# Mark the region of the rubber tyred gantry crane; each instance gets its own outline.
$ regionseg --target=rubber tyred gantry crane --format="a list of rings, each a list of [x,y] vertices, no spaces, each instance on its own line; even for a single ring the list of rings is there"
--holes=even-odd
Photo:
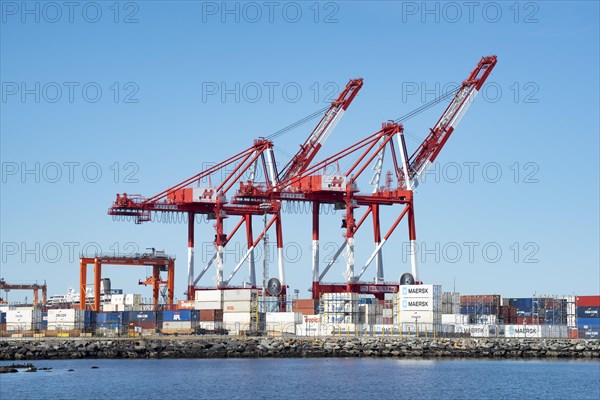
[[[166,255],[162,252],[157,252],[153,251],[152,253],[137,254],[131,255],[105,255],[99,254],[92,257],[82,257],[80,260],[80,309],[87,310],[86,298],[87,276],[87,268],[90,264],[94,265],[94,299],[91,309],[96,312],[100,311],[100,305],[101,295],[100,291],[102,272],[102,265],[112,265],[141,266],[152,267],[153,271],[152,276],[141,284],[149,284],[153,286],[153,302],[155,309],[158,309],[160,286],[165,284],[167,288],[167,303],[166,307],[170,308],[173,303],[174,297],[174,266],[175,258],[171,256]],[[159,274],[163,271],[167,271],[167,280],[162,280]]]
[[[6,290],[4,291],[15,290],[33,290],[33,307],[37,306],[39,302],[39,292],[41,289],[42,295],[42,307],[46,308],[47,298],[47,284],[8,284],[4,279],[0,279],[0,290]]]
[[[276,165],[272,142],[268,139],[257,139],[251,147],[210,168],[201,172],[154,196],[146,199],[139,195],[117,194],[116,200],[108,213],[114,216],[133,217],[138,223],[151,220],[151,212],[168,213],[187,213],[188,233],[188,276],[187,291],[188,299],[193,298],[197,284],[213,263],[216,264],[215,285],[220,288],[227,288],[244,261],[249,260],[249,277],[251,287],[256,287],[256,277],[254,261],[254,249],[269,228],[275,225],[277,241],[279,278],[285,290],[285,277],[283,263],[283,238],[279,201],[266,200],[252,204],[228,204],[227,193],[239,181],[253,185],[260,168],[266,181],[262,183],[262,190],[269,190],[278,185],[279,181],[304,171],[320,149],[363,85],[362,78],[350,81],[338,97],[327,109],[318,124],[293,158],[279,173]],[[194,222],[196,214],[202,214],[215,221],[215,254],[198,275],[194,278]],[[224,248],[243,224],[246,225],[247,252],[226,280],[223,274],[223,256]],[[252,216],[271,214],[271,219],[258,237],[254,239],[252,229]],[[224,219],[232,216],[240,217],[239,221],[229,234],[225,234],[223,225]],[[212,187],[212,178],[219,173],[225,176],[217,187]],[[210,183],[208,187],[199,187],[200,181],[208,179]]]
[[[261,186],[250,183],[242,184],[233,202],[247,204],[266,200],[310,202],[312,206],[313,244],[312,270],[313,276],[313,298],[318,299],[321,293],[347,291],[373,294],[382,299],[386,292],[398,291],[398,284],[383,284],[383,271],[382,248],[402,219],[407,215],[408,223],[412,276],[419,282],[415,245],[416,237],[414,214],[413,193],[429,166],[433,163],[496,64],[496,56],[482,58],[476,67],[462,84],[430,133],[410,158],[404,141],[403,126],[395,122],[385,123],[380,131],[358,142],[330,157],[282,180],[272,189],[264,190]],[[321,204],[335,204],[337,208],[346,210],[343,225],[345,229],[345,240],[323,271],[319,270],[319,209]],[[370,214],[373,220],[375,249],[358,274],[354,273],[354,235]],[[344,249],[346,258],[346,284],[322,284],[321,280]],[[404,208],[382,238],[379,216],[379,206],[403,204]],[[375,172],[371,183],[373,190],[368,194],[359,194],[357,180],[370,164]],[[326,175],[322,171],[346,158],[358,154],[358,158],[345,173]],[[386,148],[392,159],[394,172],[388,174],[385,187],[380,185]],[[377,266],[375,284],[360,283],[360,278],[375,258]],[[354,210],[362,206],[367,207],[367,212],[357,221],[354,217]],[[394,138],[398,139],[398,150],[394,144]],[[395,177],[397,188],[391,188]]]

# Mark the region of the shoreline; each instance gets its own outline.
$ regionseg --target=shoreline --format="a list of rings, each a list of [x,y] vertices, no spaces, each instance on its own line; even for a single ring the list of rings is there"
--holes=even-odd
[[[69,359],[151,359],[212,358],[384,358],[416,358],[437,359],[450,358],[473,359],[577,359],[600,360],[600,340],[572,339],[439,338],[360,337],[268,337],[246,338],[212,337],[183,337],[173,338],[150,337],[146,338],[63,338],[0,339],[0,361],[48,360]]]

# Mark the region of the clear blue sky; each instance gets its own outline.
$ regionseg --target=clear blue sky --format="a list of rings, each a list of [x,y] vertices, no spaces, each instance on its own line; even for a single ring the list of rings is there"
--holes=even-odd
[[[469,294],[498,293],[509,297],[537,294],[599,294],[599,2],[494,2],[490,3],[352,2],[285,2],[270,6],[260,2],[119,2],[75,2],[72,8],[58,3],[1,1],[0,58],[2,90],[0,123],[2,168],[1,205],[2,276],[9,282],[47,281],[52,295],[78,285],[78,253],[96,243],[105,251],[129,251],[129,241],[137,248],[156,247],[176,255],[176,296],[181,299],[186,280],[186,225],[115,223],[106,213],[117,191],[152,195],[252,144],[254,137],[265,136],[317,110],[352,77],[364,77],[365,85],[323,150],[319,159],[379,129],[381,122],[401,116],[439,95],[447,84],[464,80],[482,55],[497,54],[498,62],[485,91],[478,97],[438,159],[440,164],[416,193],[417,243],[430,251],[420,255],[421,279],[437,284]],[[284,238],[289,244],[288,283],[307,297],[310,284],[310,226],[306,215],[284,215]],[[385,277],[392,282],[410,268],[401,249],[408,230],[403,222],[385,250]],[[147,275],[143,268],[105,267],[114,286],[150,297],[150,290],[136,284]],[[410,149],[414,149],[443,111],[439,106],[405,123]],[[280,164],[286,162],[313,127],[308,124],[275,141]],[[197,225],[196,269],[201,269],[202,251],[213,240],[213,225]],[[339,215],[323,217],[322,242],[340,243]],[[370,227],[357,236],[357,270],[372,250]],[[245,241],[240,237],[237,249],[227,255],[226,274],[232,269]],[[325,280],[342,281],[343,259]],[[16,301],[32,294],[12,292],[9,299]],[[234,282],[239,283],[248,275],[243,268]],[[387,227],[395,210],[384,213]],[[375,276],[371,265],[366,278]]]

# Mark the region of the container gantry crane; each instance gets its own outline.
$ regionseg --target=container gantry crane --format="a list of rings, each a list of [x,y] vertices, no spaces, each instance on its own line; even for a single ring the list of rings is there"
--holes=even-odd
[[[46,283],[42,284],[11,284],[7,283],[4,279],[0,279],[0,290],[8,291],[11,290],[33,290],[33,306],[36,307],[39,303],[39,292],[41,289],[42,295],[42,307],[45,308],[47,303],[47,287]]]
[[[96,312],[100,311],[101,289],[102,269],[102,265],[115,265],[152,267],[153,272],[151,276],[140,284],[153,285],[153,300],[154,308],[158,309],[160,286],[165,285],[167,289],[167,309],[173,304],[174,296],[174,267],[175,257],[167,255],[162,252],[152,250],[152,253],[134,254],[130,255],[102,254],[97,254],[87,257],[81,257],[80,262],[80,309],[85,310],[89,307],[86,303],[87,273],[87,268],[90,264],[94,266],[94,299],[91,309]],[[167,271],[167,280],[162,280],[160,276],[163,271]]]
[[[355,292],[373,294],[381,300],[386,293],[398,291],[398,283],[384,284],[382,248],[405,215],[408,219],[411,271],[414,279],[419,282],[416,252],[416,233],[414,211],[413,192],[429,167],[437,157],[496,64],[496,55],[482,58],[469,76],[456,91],[453,98],[427,137],[409,158],[407,152],[402,125],[396,122],[385,123],[380,131],[354,144],[330,157],[280,181],[273,188],[265,190],[261,186],[250,183],[242,184],[232,202],[242,204],[250,204],[266,200],[310,202],[312,206],[312,271],[313,281],[312,290],[313,298],[318,299],[323,292]],[[319,266],[319,210],[321,204],[335,204],[336,208],[346,210],[343,224],[345,240],[321,273]],[[354,270],[354,235],[370,214],[373,220],[375,249],[357,275]],[[322,279],[344,250],[346,258],[346,284],[321,284]],[[380,205],[401,204],[405,207],[382,238],[379,211]],[[358,158],[344,174],[327,175],[320,172],[346,158],[357,154]],[[370,164],[375,173],[370,182],[373,188],[370,194],[359,193],[357,180]],[[392,158],[394,173],[388,174],[385,186],[380,186],[386,149]],[[374,284],[359,281],[374,258],[376,262],[376,276]],[[354,210],[362,206],[368,209],[358,221],[354,218]],[[395,175],[397,185],[395,189],[391,187]],[[394,138],[398,139],[398,150],[394,144]]]
[[[300,148],[298,152],[282,170],[278,173],[272,141],[263,138],[255,140],[253,146],[197,174],[158,194],[147,199],[139,195],[117,194],[116,199],[107,214],[122,217],[132,217],[138,223],[150,221],[152,212],[169,213],[186,213],[188,226],[188,272],[187,293],[188,299],[192,299],[198,283],[214,262],[216,270],[215,285],[219,288],[228,288],[232,279],[247,259],[249,263],[249,282],[251,287],[256,287],[256,276],[254,258],[254,249],[270,228],[275,224],[278,256],[278,266],[279,278],[285,291],[285,277],[283,261],[283,240],[280,201],[267,199],[255,204],[230,204],[227,199],[227,194],[239,180],[254,186],[258,170],[261,168],[266,181],[262,183],[262,190],[270,190],[281,181],[304,171],[316,155],[362,87],[362,79],[350,80],[336,100],[332,102],[315,128]],[[215,220],[215,254],[198,275],[194,278],[194,222],[196,213],[206,215],[208,219]],[[244,223],[246,227],[246,236],[248,249],[241,261],[239,261],[228,278],[224,280],[223,256],[224,248]],[[258,237],[254,240],[252,226],[252,217],[268,214],[272,217]],[[204,179],[210,179],[219,172],[226,176],[217,187],[190,187]],[[224,219],[232,216],[241,217],[229,234],[225,234],[223,225]]]

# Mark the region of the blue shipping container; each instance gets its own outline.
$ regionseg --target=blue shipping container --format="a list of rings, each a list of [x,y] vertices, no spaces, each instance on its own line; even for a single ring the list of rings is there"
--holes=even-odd
[[[580,318],[600,318],[600,307],[577,307],[577,317]]]
[[[43,312],[42,315],[41,329],[44,330],[48,329],[47,328],[48,322],[48,314],[47,312]]]
[[[128,312],[123,312],[123,322],[155,322],[157,318],[156,312],[152,311],[130,311]]]
[[[120,323],[122,320],[122,313],[120,312],[107,312],[103,313],[98,313],[97,316],[97,323],[98,325],[111,323]]]
[[[600,339],[600,329],[579,329],[579,330],[578,334],[579,338],[590,339]]]
[[[599,329],[600,327],[600,318],[577,318],[577,327],[581,329]]]
[[[0,323],[6,323],[6,313],[0,313]]]
[[[200,310],[165,310],[162,314],[163,321],[200,321]]]
[[[518,309],[527,309],[527,308],[531,309],[533,306],[533,299],[531,298],[514,298],[509,301],[510,306],[514,306]]]
[[[498,307],[494,305],[470,305],[468,306],[464,306],[460,307],[460,313],[464,315],[497,315],[499,312]]]

